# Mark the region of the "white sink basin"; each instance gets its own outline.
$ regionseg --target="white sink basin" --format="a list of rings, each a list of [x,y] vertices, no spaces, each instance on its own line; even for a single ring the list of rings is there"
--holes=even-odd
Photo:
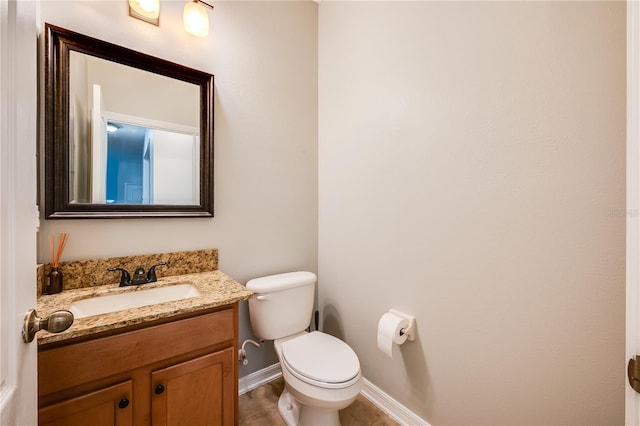
[[[80,300],[73,303],[69,309],[73,314],[75,318],[81,318],[101,314],[161,303],[185,299],[200,296],[200,292],[190,284],[177,284],[164,287],[160,287],[146,290],[140,290],[118,294],[94,297]]]

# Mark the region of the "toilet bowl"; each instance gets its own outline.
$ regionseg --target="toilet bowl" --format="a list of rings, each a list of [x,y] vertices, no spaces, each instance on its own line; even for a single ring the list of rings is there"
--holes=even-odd
[[[362,383],[359,360],[352,348],[336,337],[318,331],[304,332],[310,321],[313,307],[314,287],[316,280],[315,274],[308,272],[295,272],[254,279],[248,282],[246,286],[256,294],[249,300],[249,313],[254,333],[263,340],[274,340],[274,345],[281,367],[285,388],[278,401],[278,411],[288,426],[331,426],[340,424],[338,411],[350,405],[361,391]]]
[[[279,412],[288,425],[339,425],[338,411],[350,405],[361,391],[362,382],[358,358],[353,350],[344,342],[330,335],[315,331],[310,333],[302,333],[293,337],[276,340],[274,344],[280,363],[285,384],[285,390],[279,399]]]

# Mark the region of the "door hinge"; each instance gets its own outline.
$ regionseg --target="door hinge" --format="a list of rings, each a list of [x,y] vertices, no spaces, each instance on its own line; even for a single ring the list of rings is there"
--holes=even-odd
[[[628,365],[628,378],[630,386],[637,392],[640,393],[640,362],[637,354],[635,357],[629,360]]]

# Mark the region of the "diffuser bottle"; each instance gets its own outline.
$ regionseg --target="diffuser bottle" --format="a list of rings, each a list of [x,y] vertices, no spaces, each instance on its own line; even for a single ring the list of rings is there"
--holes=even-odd
[[[47,275],[47,281],[45,285],[43,293],[46,294],[53,294],[60,293],[63,288],[63,276],[61,270],[57,267],[52,267],[50,272]]]
[[[63,276],[61,270],[59,269],[61,257],[69,236],[67,233],[62,233],[60,237],[56,248],[55,242],[56,238],[49,235],[49,247],[51,258],[51,269],[47,276],[47,280],[43,289],[43,294],[53,294],[60,293],[63,288]]]

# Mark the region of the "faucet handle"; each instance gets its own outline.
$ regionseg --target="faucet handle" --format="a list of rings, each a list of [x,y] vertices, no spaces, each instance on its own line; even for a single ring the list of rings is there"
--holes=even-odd
[[[164,265],[168,266],[168,262],[160,262],[156,264],[151,266],[148,271],[147,274],[146,278],[146,282],[150,283],[151,282],[156,282],[157,278],[155,268],[158,266],[164,266]]]
[[[121,287],[131,285],[131,279],[130,275],[127,270],[126,270],[122,268],[112,267],[107,269],[108,271],[112,272],[117,271],[121,271],[120,286]]]

